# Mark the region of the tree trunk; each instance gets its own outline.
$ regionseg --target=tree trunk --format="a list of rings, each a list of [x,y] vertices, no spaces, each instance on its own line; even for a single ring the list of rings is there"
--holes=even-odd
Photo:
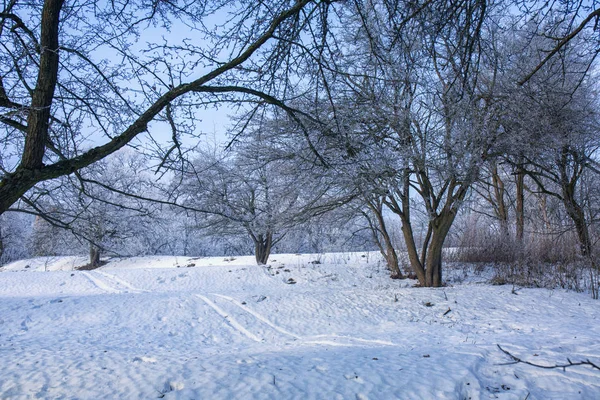
[[[386,261],[387,267],[390,272],[390,277],[393,279],[402,279],[403,277],[399,267],[399,263],[397,254],[395,250],[384,219],[381,207],[370,207],[376,217],[379,227],[379,231],[383,240],[383,245],[381,244],[376,236],[378,232],[374,231],[373,234],[382,254]]]
[[[254,240],[255,250],[255,258],[258,265],[265,265],[267,262],[270,255],[271,250],[272,246],[272,233],[269,232],[265,235],[261,234],[257,235],[256,239]]]
[[[32,98],[31,105],[28,111],[27,130],[22,159],[19,167],[29,169],[39,169],[43,164],[43,160],[49,128],[50,110],[58,77],[59,59],[59,16],[64,0],[45,0],[42,11],[40,39],[40,57],[37,81]]]
[[[390,272],[390,277],[393,279],[403,279],[402,273],[399,267],[399,262],[397,254],[390,240],[386,244],[386,257],[385,255],[387,266]]]
[[[524,180],[525,174],[522,168],[518,166],[516,173],[516,238],[518,243],[522,245],[524,234]]]
[[[440,287],[442,284],[442,255],[443,245],[445,237],[434,234],[430,244],[426,261],[426,287]]]
[[[99,248],[93,244],[90,244],[90,260],[89,269],[94,269],[100,267],[100,248]]]
[[[425,269],[424,264],[420,262],[417,247],[415,242],[414,235],[410,218],[410,170],[406,167],[403,172],[403,192],[401,198],[401,209],[397,203],[395,203],[395,209],[391,209],[400,216],[402,224],[401,228],[405,242],[411,268],[416,275],[419,282],[422,286],[426,285]]]
[[[456,216],[456,212],[451,209],[445,209],[433,220],[429,222],[428,233],[429,240],[422,250],[423,261],[420,260],[414,237],[411,223],[405,216],[400,215],[402,222],[402,230],[411,267],[415,273],[421,285],[427,287],[440,287],[442,284],[442,255],[443,245],[452,224]]]
[[[425,265],[426,273],[426,286],[431,287],[440,287],[442,284],[442,257],[443,245],[445,241],[456,215],[455,211],[449,210],[443,210],[441,214],[432,221],[430,222],[432,225],[432,236],[427,251],[427,256]]]
[[[574,223],[579,241],[581,255],[587,257],[591,255],[592,249],[592,245],[586,220],[584,210],[577,202],[576,195],[577,184],[581,176],[581,166],[577,164],[573,167],[572,174],[568,174],[568,162],[570,150],[569,146],[564,146],[561,152],[561,156],[557,164],[560,170],[560,183],[562,194],[562,200],[568,215]]]
[[[59,16],[64,0],[45,0],[42,10],[42,16],[40,30],[40,54],[38,74],[35,88],[32,97],[31,104],[27,111],[27,128],[21,161],[15,172],[4,177],[0,183],[0,216],[38,181],[35,176],[35,171],[42,167],[50,123],[50,111],[58,78],[59,60]]]
[[[567,213],[573,222],[575,226],[579,242],[581,255],[585,257],[589,256],[591,254],[592,246],[587,223],[585,219],[585,214],[581,206],[577,202],[574,195],[574,191],[567,188],[563,188],[563,202]]]
[[[501,178],[499,174],[497,165],[495,163],[492,167],[492,182],[493,186],[496,205],[495,209],[499,222],[502,236],[507,239],[510,235],[509,233],[508,222],[508,212],[505,201],[505,185]]]
[[[552,225],[548,214],[547,199],[547,195],[543,193],[539,195],[539,201],[540,209],[544,223],[544,232],[546,233],[551,232]]]
[[[0,267],[2,264],[2,258],[4,251],[4,244],[2,232],[2,228],[0,224]]]
[[[413,271],[416,275],[419,282],[422,286],[426,286],[426,279],[424,265],[420,262],[417,247],[415,241],[411,223],[406,216],[401,215],[402,225],[401,229],[404,237],[410,264]]]
[[[444,190],[448,194],[444,206],[438,214],[437,212],[441,194],[437,197],[431,193],[427,176],[423,174],[426,182],[421,182],[424,189],[420,194],[425,201],[433,199],[429,215],[437,215],[428,221],[428,230],[420,259],[415,240],[410,217],[410,184],[409,179],[410,171],[405,170],[403,192],[399,196],[401,200],[401,205],[390,195],[386,203],[390,209],[400,217],[402,224],[401,228],[405,242],[411,267],[422,286],[437,287],[442,286],[442,248],[448,233],[456,216],[457,211],[464,199],[470,186],[470,182],[459,183],[453,180],[448,182]]]

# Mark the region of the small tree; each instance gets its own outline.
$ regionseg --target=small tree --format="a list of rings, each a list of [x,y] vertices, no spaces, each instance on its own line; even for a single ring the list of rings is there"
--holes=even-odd
[[[37,215],[34,232],[34,243],[38,244],[38,253],[42,254],[81,251],[80,247],[73,244],[78,241],[89,248],[90,261],[88,267],[93,268],[100,266],[101,252],[107,252],[131,254],[133,249],[128,249],[138,236],[143,236],[154,222],[153,212],[156,206],[131,196],[136,193],[147,195],[149,190],[142,168],[143,159],[130,152],[120,152],[72,176],[65,177],[40,185],[27,196],[22,198],[26,205],[21,211]],[[131,195],[125,196],[119,194],[125,191]],[[67,245],[56,246],[59,241]]]
[[[262,265],[266,263],[274,246],[283,239],[289,230],[310,218],[312,208],[316,208],[327,192],[327,186],[301,171],[292,156],[283,157],[267,138],[262,136],[268,128],[262,125],[262,130],[254,137],[235,146],[233,151],[219,151],[215,149],[201,152],[187,170],[183,171],[183,184],[177,188],[180,204],[189,210],[195,210],[199,227],[210,235],[245,235],[251,239],[257,264]]]

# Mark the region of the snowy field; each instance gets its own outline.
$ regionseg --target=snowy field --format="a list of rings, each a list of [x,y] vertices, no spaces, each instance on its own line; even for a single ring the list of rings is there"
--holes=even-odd
[[[449,286],[437,289],[413,288],[414,280],[391,281],[373,253],[315,255],[272,255],[269,268],[254,266],[252,257],[222,258],[146,257],[113,261],[96,271],[72,271],[88,260],[70,257],[19,261],[0,269],[0,399],[153,399],[569,399],[600,399],[600,372],[587,366],[545,370],[522,364],[503,365],[511,360],[497,348],[497,344],[519,357],[542,365],[584,360],[600,363],[600,302],[592,300],[588,294],[542,289],[521,289],[483,284],[483,278],[457,270],[448,274]]]

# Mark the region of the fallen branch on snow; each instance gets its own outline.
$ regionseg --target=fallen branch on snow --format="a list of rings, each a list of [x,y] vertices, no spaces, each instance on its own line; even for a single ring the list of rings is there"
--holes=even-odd
[[[564,370],[568,367],[584,365],[588,365],[595,369],[600,370],[600,366],[592,362],[588,359],[584,361],[573,362],[567,357],[568,364],[544,365],[537,364],[527,361],[521,359],[515,356],[506,350],[504,350],[501,346],[497,344],[497,347],[504,353],[510,357],[513,361],[508,363],[498,364],[501,365],[510,365],[514,364],[523,363],[532,366],[545,369],[552,369],[561,368]]]

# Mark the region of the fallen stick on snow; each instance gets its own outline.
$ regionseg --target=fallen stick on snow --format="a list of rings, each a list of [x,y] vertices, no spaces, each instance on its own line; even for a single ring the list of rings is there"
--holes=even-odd
[[[599,366],[592,362],[588,359],[583,361],[573,362],[567,357],[568,364],[544,365],[536,364],[519,358],[515,356],[506,350],[504,350],[501,346],[497,344],[497,347],[504,353],[510,357],[513,361],[508,363],[498,364],[501,365],[510,365],[519,363],[523,363],[532,366],[545,369],[552,369],[561,368],[564,370],[568,367],[584,365],[588,365],[595,369],[600,370],[600,366]]]

